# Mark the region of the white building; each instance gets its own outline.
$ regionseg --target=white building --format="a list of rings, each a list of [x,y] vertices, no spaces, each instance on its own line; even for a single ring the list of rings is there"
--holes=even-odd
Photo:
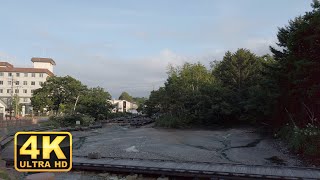
[[[30,103],[31,103],[30,99],[34,90],[40,88],[42,83],[46,81],[47,77],[53,76],[53,66],[56,65],[53,59],[49,58],[32,58],[31,60],[33,63],[33,68],[27,68],[15,67],[11,64],[7,62],[0,62],[0,121],[5,115],[5,109],[9,108],[12,102],[12,98],[17,94],[20,99],[20,103],[25,106],[25,111],[27,114],[30,113]]]
[[[129,112],[133,113],[137,112],[136,109],[138,108],[137,104],[124,100],[107,100],[115,107],[112,110],[113,113],[118,112]]]

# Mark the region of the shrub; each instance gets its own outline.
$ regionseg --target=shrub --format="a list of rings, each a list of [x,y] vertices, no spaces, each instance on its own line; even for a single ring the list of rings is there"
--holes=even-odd
[[[280,130],[278,134],[280,138],[284,139],[288,143],[289,147],[293,149],[294,151],[304,153],[308,155],[320,155],[320,153],[318,150],[320,147],[320,128],[315,125],[308,123],[305,127],[301,128],[294,126],[288,124],[281,129]]]
[[[186,117],[179,117],[167,115],[163,115],[161,116],[155,120],[155,125],[159,127],[174,128],[179,128],[188,127],[190,124],[190,119]]]
[[[51,125],[55,127],[72,127],[76,126],[76,121],[80,121],[80,125],[83,126],[88,126],[94,123],[94,118],[86,115],[80,114],[65,114],[67,115],[59,116],[51,116],[48,121],[47,124],[47,125]]]

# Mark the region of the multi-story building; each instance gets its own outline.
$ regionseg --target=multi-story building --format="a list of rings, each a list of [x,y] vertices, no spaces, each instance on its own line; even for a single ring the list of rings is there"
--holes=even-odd
[[[47,77],[53,76],[53,68],[56,64],[53,59],[49,58],[32,58],[31,60],[33,63],[33,68],[27,68],[15,67],[11,64],[7,62],[0,62],[0,119],[4,118],[6,112],[12,104],[13,97],[17,96],[20,102],[23,106],[22,112],[27,114],[30,113],[31,107],[31,103],[30,99],[32,96],[34,90],[40,88],[42,83],[46,81]]]

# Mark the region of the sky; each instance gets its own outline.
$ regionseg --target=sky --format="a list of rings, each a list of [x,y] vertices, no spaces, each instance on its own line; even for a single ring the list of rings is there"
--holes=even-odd
[[[235,51],[239,48],[246,48],[258,55],[269,53],[269,46],[275,46],[278,27],[283,27],[288,24],[288,21],[311,10],[311,0],[270,0],[266,1],[256,0],[103,0],[30,0],[26,1],[10,0],[0,0],[0,61],[7,61],[18,67],[32,67],[31,57],[49,57],[54,59],[57,64],[54,68],[54,73],[58,76],[64,76],[69,75],[81,81],[90,87],[101,86],[113,96],[116,100],[122,92],[126,91],[133,96],[147,97],[151,91],[160,88],[167,78],[166,72],[169,64],[180,65],[186,62],[200,62],[207,65],[214,60],[220,60],[226,51]]]

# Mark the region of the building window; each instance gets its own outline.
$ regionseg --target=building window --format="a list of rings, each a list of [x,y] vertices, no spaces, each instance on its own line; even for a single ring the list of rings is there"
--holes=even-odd
[[[28,102],[28,98],[23,98],[23,102]]]
[[[26,94],[27,93],[27,89],[24,89],[23,92],[24,93]]]
[[[19,85],[19,81],[16,81],[16,85]]]
[[[20,77],[20,73],[16,73],[16,77]]]
[[[0,76],[4,76],[4,73],[2,72],[0,72]]]
[[[23,85],[27,85],[27,81],[23,81]]]
[[[19,89],[15,89],[15,93],[19,93]]]
[[[12,73],[8,73],[8,76],[11,77],[12,75]]]
[[[35,81],[31,81],[31,85],[35,85]]]
[[[0,85],[3,85],[3,81],[0,81]]]
[[[34,92],[34,90],[31,90],[31,94],[35,93]]]
[[[0,94],[4,93],[3,92],[3,89],[0,89]]]
[[[8,81],[8,85],[12,85],[12,82],[10,81]]]
[[[40,81],[39,84],[41,87],[43,84],[43,82]]]
[[[28,73],[24,73],[24,77],[28,77]]]
[[[35,73],[31,73],[33,74],[30,76],[35,77]]]
[[[43,73],[41,73],[40,72],[39,77],[43,77]]]
[[[11,89],[7,89],[7,93],[11,93]]]

